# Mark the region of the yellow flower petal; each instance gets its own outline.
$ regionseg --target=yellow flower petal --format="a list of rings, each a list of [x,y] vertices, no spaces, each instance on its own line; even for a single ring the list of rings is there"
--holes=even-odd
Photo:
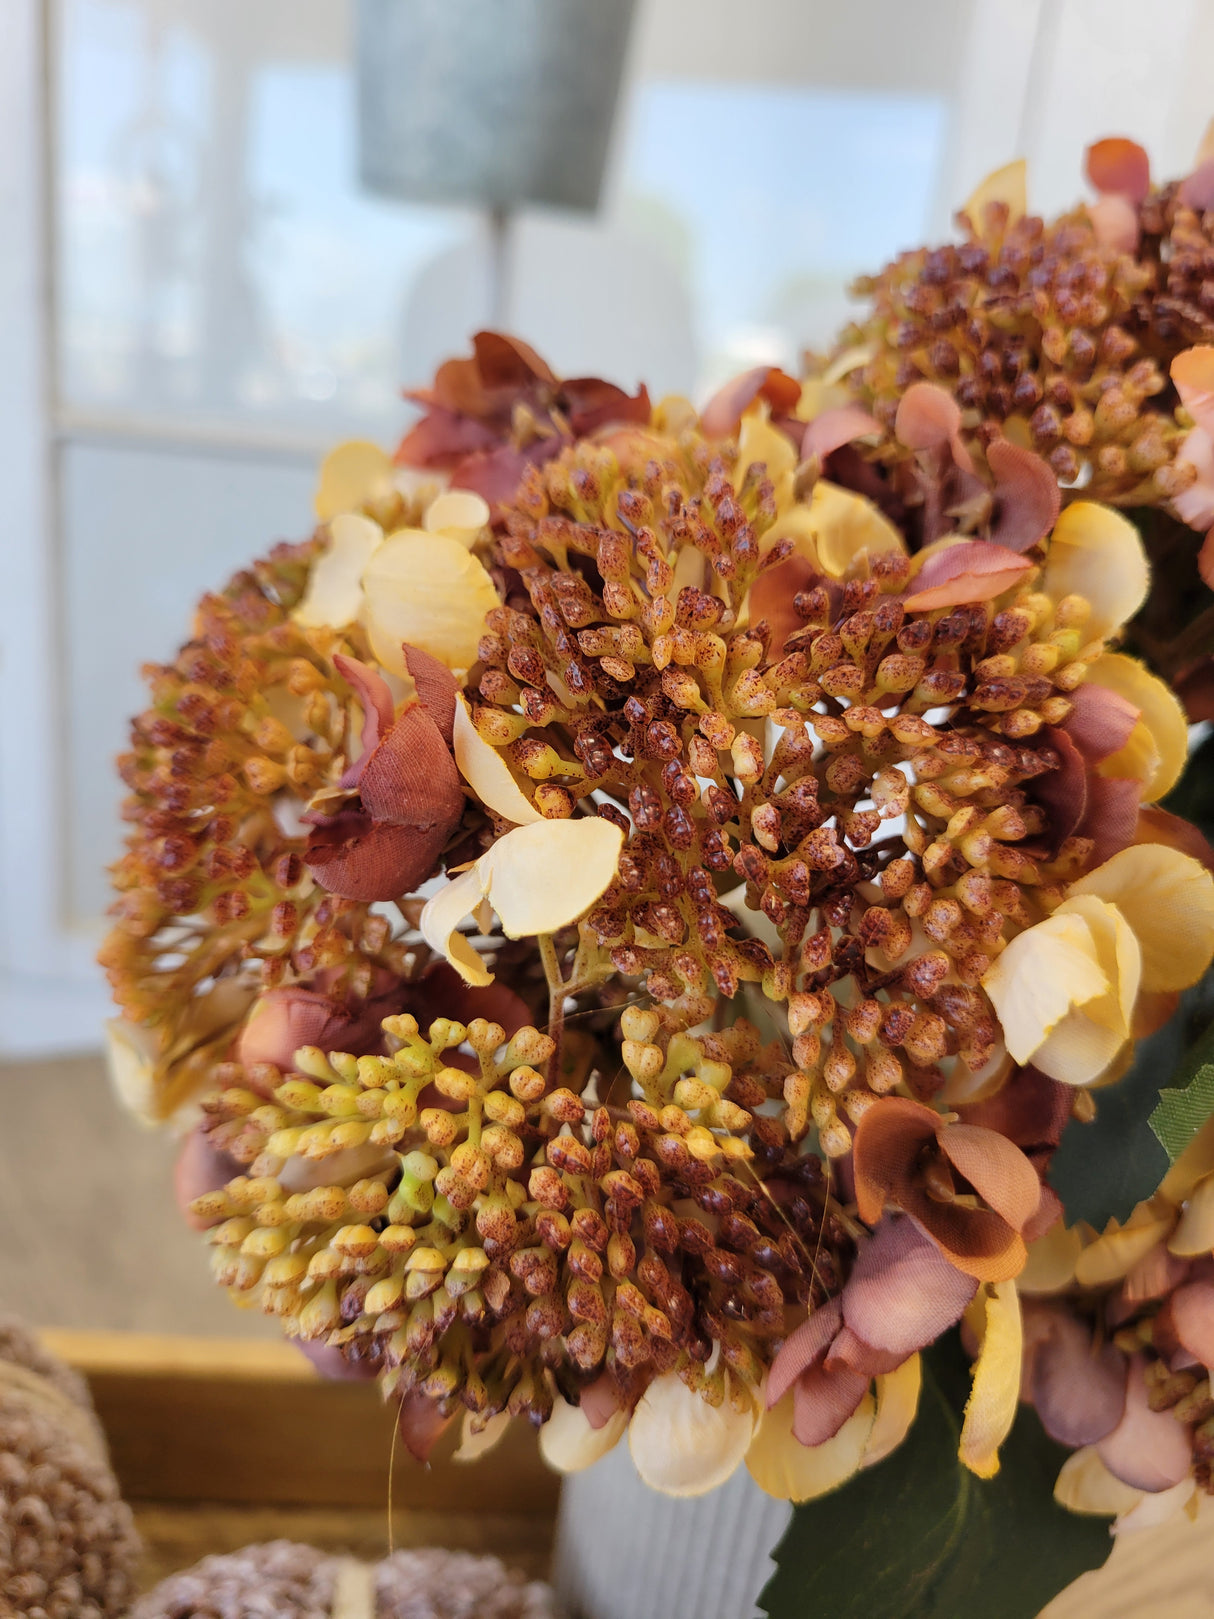
[[[501,817],[518,825],[529,824],[543,819],[518,786],[501,754],[481,737],[475,726],[468,704],[461,695],[457,700],[454,722],[453,749],[456,762],[461,773],[483,803]]]
[[[1002,1025],[1006,1046],[1017,1062],[1027,1063],[1071,1008],[1109,993],[1110,983],[1101,967],[1089,925],[1081,915],[1069,914],[1050,917],[1013,938],[982,979]]]
[[[809,519],[821,568],[832,577],[840,578],[863,553],[873,556],[894,551],[905,554],[906,547],[901,535],[875,505],[863,497],[824,480],[819,480],[814,486]]]
[[[517,938],[551,932],[574,921],[598,899],[614,878],[623,841],[622,830],[601,817],[585,817],[571,820],[543,820],[514,829],[498,840],[479,862],[487,894],[508,937]]]
[[[1094,1446],[1086,1446],[1074,1452],[1064,1463],[1054,1487],[1054,1498],[1061,1505],[1074,1512],[1097,1515],[1115,1515],[1131,1511],[1143,1497],[1143,1492],[1124,1483],[1108,1470]]]
[[[1091,1084],[1103,1077],[1130,1039],[1133,1010],[1141,977],[1141,952],[1136,937],[1119,909],[1090,895],[1078,895],[1062,903],[1051,920],[1070,915],[1080,916],[1089,928],[1098,963],[1108,985],[1106,993],[1090,998],[1081,1007],[1073,1007],[1035,1051],[1032,1062],[1043,1072],[1060,1081],[1076,1085]]]
[[[1175,1211],[1159,1195],[1136,1206],[1124,1227],[1111,1220],[1103,1233],[1083,1249],[1075,1263],[1075,1279],[1082,1287],[1101,1287],[1122,1279],[1157,1243],[1167,1238],[1175,1220]]]
[[[323,459],[315,502],[317,516],[324,522],[342,513],[353,513],[370,500],[379,499],[393,492],[393,465],[390,457],[378,444],[354,439],[337,446]]]
[[[367,517],[347,511],[333,517],[329,524],[329,538],[325,549],[312,566],[305,595],[292,614],[294,621],[309,627],[318,626],[343,627],[357,620],[363,604],[363,575],[372,556],[384,540],[380,526]]]
[[[447,490],[436,497],[427,508],[423,517],[423,527],[428,532],[445,532],[469,547],[490,522],[491,514],[489,506],[480,495],[468,490]]]
[[[767,474],[775,489],[777,510],[788,503],[792,493],[792,477],[797,461],[796,451],[786,435],[771,425],[764,404],[748,410],[741,420],[738,436],[738,458],[733,477],[734,488],[740,489],[751,464],[760,462],[766,464]]]
[[[988,174],[971,195],[961,211],[967,215],[979,236],[983,235],[985,224],[985,211],[988,205],[1002,202],[1008,206],[1007,225],[1013,225],[1027,213],[1027,166],[1024,159],[1018,159]]]
[[[142,1124],[149,1127],[164,1122],[158,1106],[155,1081],[155,1062],[160,1053],[160,1041],[151,1030],[120,1018],[106,1020],[105,1031],[107,1064],[112,1087],[120,1103]]]
[[[500,604],[494,585],[482,564],[458,539],[446,534],[406,529],[389,536],[373,555],[363,578],[367,626],[375,656],[385,668],[403,675],[402,642],[421,648],[453,669],[468,669],[475,661],[486,614]]]
[[[999,1470],[998,1448],[1011,1430],[1019,1399],[1023,1336],[1016,1281],[1004,1281],[987,1288],[985,1335],[973,1372],[973,1385],[966,1406],[958,1454],[962,1463],[981,1478],[992,1478]]]
[[[1028,1245],[1028,1259],[1017,1280],[1017,1286],[1022,1294],[1041,1295],[1054,1293],[1069,1285],[1074,1278],[1076,1265],[1083,1246],[1081,1232],[1075,1227],[1068,1228],[1060,1219],[1048,1232]]]
[[[857,1409],[834,1437],[817,1446],[803,1446],[792,1433],[794,1394],[790,1390],[772,1409],[764,1411],[745,1457],[747,1470],[760,1489],[776,1499],[801,1502],[821,1496],[848,1481],[863,1463],[866,1445],[874,1427],[874,1399],[866,1393]]]
[[[1214,957],[1214,878],[1197,860],[1163,844],[1141,844],[1125,849],[1072,885],[1068,895],[1093,894],[1117,906],[1135,933],[1142,951],[1142,990],[1147,991],[1184,989],[1197,981]]]
[[[599,1429],[593,1428],[580,1406],[570,1405],[560,1397],[554,1401],[552,1413],[540,1430],[539,1445],[541,1455],[548,1466],[563,1474],[578,1472],[591,1465],[615,1447],[628,1425],[628,1414],[626,1410],[615,1411]]]
[[[428,944],[443,955],[469,984],[482,988],[493,981],[493,975],[485,968],[482,959],[459,930],[461,922],[473,912],[484,896],[483,876],[478,864],[445,884],[424,906],[419,922],[419,929]]]
[[[473,1412],[465,1411],[462,1424],[460,1443],[452,1458],[455,1462],[468,1463],[478,1461],[498,1444],[504,1437],[509,1428],[511,1420],[509,1413],[505,1411],[494,1414],[478,1433],[472,1429]]]
[[[1177,1208],[1192,1195],[1199,1182],[1214,1172],[1214,1118],[1210,1118],[1198,1131],[1196,1135],[1169,1170],[1159,1188],[1159,1196]]]
[[[1168,1249],[1173,1254],[1185,1257],[1214,1253],[1214,1175],[1206,1175],[1193,1189],[1176,1229],[1168,1242]]]
[[[1070,594],[1084,597],[1091,606],[1091,615],[1082,632],[1089,640],[1106,639],[1123,625],[1143,605],[1149,585],[1149,566],[1137,529],[1123,515],[1090,501],[1078,501],[1066,507],[1055,525],[1050,539],[1041,588],[1056,601]]]
[[[874,1465],[893,1452],[908,1432],[917,1412],[922,1380],[920,1355],[916,1352],[894,1371],[876,1377],[876,1412],[864,1449],[861,1465],[867,1467]]]
[[[1121,653],[1107,653],[1089,667],[1088,682],[1113,690],[1140,710],[1141,717],[1125,746],[1100,764],[1100,773],[1109,778],[1137,776],[1143,781],[1142,802],[1154,802],[1168,793],[1178,780],[1186,762],[1188,749],[1188,722],[1183,708],[1175,694],[1140,662]]]
[[[637,1406],[629,1426],[629,1445],[634,1464],[644,1483],[671,1496],[688,1497],[702,1495],[728,1480],[745,1456],[755,1431],[755,1413],[748,1399],[739,1409],[727,1395],[717,1407],[688,1388],[675,1372],[656,1377]]]

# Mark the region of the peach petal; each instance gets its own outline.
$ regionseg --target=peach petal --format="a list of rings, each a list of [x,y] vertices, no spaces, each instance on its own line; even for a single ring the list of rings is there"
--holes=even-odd
[[[1168,1248],[1173,1255],[1188,1258],[1207,1255],[1214,1251],[1214,1174],[1206,1173],[1187,1192],[1185,1206],[1176,1229],[1168,1240]],[[1165,1181],[1163,1190],[1185,1194],[1185,1188],[1174,1174],[1200,1139],[1200,1133]],[[1207,1143],[1214,1134],[1214,1126],[1206,1125]]]
[[[983,541],[965,541],[943,546],[925,555],[925,560],[912,581],[912,590],[904,602],[909,611],[928,611],[951,606],[991,601],[1021,581],[1034,568],[1031,561],[1002,546]]]
[[[1052,529],[1061,509],[1061,492],[1052,469],[1039,455],[1000,437],[987,446],[987,462],[995,477],[995,491],[998,513],[990,534],[991,541],[1015,552],[1024,552],[1042,540]]]
[[[802,438],[801,451],[802,460],[815,457],[822,462],[836,450],[858,438],[880,433],[880,424],[870,413],[855,405],[844,405],[821,413],[809,423]]]
[[[800,1445],[817,1446],[834,1437],[857,1409],[869,1388],[870,1376],[847,1367],[828,1370],[822,1366],[810,1366],[796,1380],[793,1391],[793,1433]]]
[[[1181,1349],[1206,1368],[1214,1367],[1214,1282],[1199,1281],[1180,1286],[1164,1304],[1155,1319],[1155,1344],[1161,1353],[1171,1356]]]
[[[1036,1211],[1041,1199],[1041,1182],[1032,1164],[1020,1149],[995,1132],[973,1125],[957,1123],[945,1127],[940,1136],[941,1148],[954,1166],[973,1186],[985,1203],[1003,1217],[1015,1230],[1020,1231]]]
[[[1082,1237],[1077,1229],[1067,1227],[1060,1221],[1048,1231],[1028,1244],[1028,1262],[1016,1282],[1022,1295],[1048,1295],[1059,1292],[1073,1281],[1076,1263],[1082,1248]]]
[[[1157,1196],[1137,1206],[1124,1226],[1111,1219],[1102,1234],[1084,1248],[1076,1263],[1076,1281],[1083,1287],[1100,1287],[1122,1279],[1159,1242],[1167,1238],[1175,1221],[1175,1211],[1162,1197]]]
[[[379,524],[356,512],[340,511],[330,518],[327,545],[312,563],[304,596],[292,612],[292,619],[306,627],[328,626],[341,629],[358,618],[363,605],[362,578],[368,564],[384,539]]]
[[[1133,203],[1140,203],[1150,190],[1150,166],[1148,154],[1139,143],[1124,137],[1109,137],[1096,142],[1087,148],[1085,155],[1085,172],[1089,181],[1098,192],[1123,196]]]
[[[1144,1357],[1133,1356],[1129,1369],[1125,1412],[1117,1427],[1095,1446],[1099,1457],[1115,1476],[1132,1487],[1156,1493],[1176,1485],[1188,1476],[1192,1460],[1188,1430],[1167,1411],[1155,1412],[1149,1409]]]
[[[460,1442],[452,1457],[452,1461],[468,1464],[478,1461],[496,1447],[505,1436],[510,1426],[511,1418],[509,1412],[503,1411],[490,1416],[479,1431],[473,1428],[473,1412],[465,1411],[462,1422]]]
[[[1198,426],[1208,435],[1214,437],[1214,345],[1197,345],[1177,355],[1171,363],[1170,374],[1184,405]]]
[[[462,775],[483,803],[507,821],[520,825],[538,821],[543,818],[523,793],[500,752],[480,736],[466,701],[461,695],[455,710],[453,742],[455,760]]]
[[[947,448],[955,464],[966,472],[973,472],[973,460],[960,438],[961,410],[953,396],[938,385],[926,382],[916,382],[907,389],[899,403],[895,419],[895,434],[899,441],[909,449],[920,451],[942,450]]]
[[[1192,528],[1205,533],[1214,523],[1214,436],[1196,426],[1185,438],[1177,452],[1176,461],[1178,466],[1193,466],[1196,470],[1195,482],[1173,499],[1172,504],[1178,517]]]
[[[672,1496],[687,1497],[705,1494],[729,1478],[743,1459],[754,1435],[756,1412],[736,1406],[729,1396],[729,1377],[726,1373],[726,1395],[716,1407],[686,1386],[675,1372],[656,1377],[638,1404],[628,1428],[630,1453],[642,1479],[652,1488]]]
[[[1149,1300],[1164,1298],[1183,1282],[1189,1271],[1189,1262],[1170,1250],[1170,1245],[1160,1241],[1138,1260],[1127,1273],[1122,1285],[1121,1298],[1124,1303],[1136,1305]]]
[[[315,498],[315,510],[320,521],[328,521],[346,513],[355,513],[364,504],[391,489],[391,458],[378,444],[363,440],[353,440],[338,445],[326,455],[321,465],[319,485]]]
[[[1013,938],[985,975],[982,983],[997,1012],[1009,1051],[1018,1062],[1029,1063],[1070,1010],[1107,993],[1110,984],[1100,965],[1090,928],[1083,916],[1057,913]]]
[[[729,437],[736,431],[747,409],[758,399],[763,398],[778,412],[794,411],[801,395],[801,384],[776,367],[758,366],[730,380],[713,396],[700,415],[700,427],[705,436],[711,438]]]
[[[1091,1445],[1074,1452],[1064,1463],[1054,1487],[1054,1498],[1061,1505],[1074,1512],[1096,1515],[1112,1515],[1129,1513],[1146,1498],[1141,1491],[1131,1488],[1110,1472]]]
[[[193,1213],[189,1206],[194,1200],[210,1192],[219,1190],[241,1172],[241,1167],[227,1154],[213,1147],[201,1127],[195,1127],[185,1138],[174,1166],[174,1195],[186,1224],[196,1231],[202,1231],[222,1222],[225,1216],[220,1213],[209,1217]]]
[[[1138,248],[1141,232],[1137,208],[1126,197],[1109,194],[1086,206],[1098,242],[1106,247],[1125,254],[1133,254]]]

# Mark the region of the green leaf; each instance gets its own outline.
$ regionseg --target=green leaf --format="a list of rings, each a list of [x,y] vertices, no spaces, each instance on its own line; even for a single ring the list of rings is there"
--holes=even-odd
[[[777,1567],[759,1601],[769,1619],[953,1619],[972,1613],[986,1619],[1032,1619],[1066,1584],[1105,1561],[1112,1547],[1108,1519],[1073,1515],[1053,1502],[1053,1486],[1068,1451],[1047,1438],[1033,1410],[1023,1407],[1002,1452],[1002,1469],[992,1481],[981,1481],[961,1466],[957,1454],[961,1415],[970,1387],[969,1364],[953,1332],[924,1356],[924,1381],[918,1417],[906,1441],[884,1462],[859,1474],[833,1494],[797,1508],[774,1556]]]
[[[1170,1162],[1174,1163],[1214,1112],[1214,1024],[1212,1024],[1186,1053],[1178,1072],[1172,1076],[1175,1083],[1162,1091],[1157,1105],[1149,1117],[1150,1127],[1167,1153]]]

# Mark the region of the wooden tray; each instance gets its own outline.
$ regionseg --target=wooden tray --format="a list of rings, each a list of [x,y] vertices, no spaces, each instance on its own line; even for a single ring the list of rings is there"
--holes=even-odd
[[[46,1329],[40,1334],[49,1349],[85,1375],[110,1443],[113,1464],[125,1497],[131,1503],[146,1550],[144,1588],[205,1555],[280,1536],[369,1559],[381,1557],[393,1546],[438,1545],[495,1554],[534,1577],[548,1573],[560,1480],[543,1466],[533,1431],[516,1423],[489,1456],[472,1465],[453,1462],[459,1425],[446,1433],[429,1465],[422,1468],[399,1444],[392,1463],[392,1414],[373,1383],[327,1383],[290,1344]]]

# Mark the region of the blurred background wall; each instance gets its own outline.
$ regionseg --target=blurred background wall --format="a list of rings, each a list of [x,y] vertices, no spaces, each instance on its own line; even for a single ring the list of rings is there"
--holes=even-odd
[[[409,417],[398,391],[424,380],[490,316],[488,223],[477,212],[388,202],[359,190],[351,0],[0,0],[0,489],[0,1054],[93,1048],[106,1002],[92,963],[120,830],[111,758],[140,699],[139,661],[167,656],[186,634],[191,600],[276,539],[306,534],[316,459],[333,440],[357,434],[393,443]],[[1214,5],[1199,0],[1094,0],[640,0],[600,216],[522,215],[511,230],[505,321],[566,374],[591,373],[700,397],[728,373],[761,360],[793,365],[801,348],[825,345],[847,314],[846,283],[905,247],[948,234],[950,213],[985,172],[1019,154],[1029,158],[1031,205],[1048,213],[1080,195],[1082,148],[1100,134],[1129,133],[1149,147],[1157,175],[1185,170],[1214,106]]]

